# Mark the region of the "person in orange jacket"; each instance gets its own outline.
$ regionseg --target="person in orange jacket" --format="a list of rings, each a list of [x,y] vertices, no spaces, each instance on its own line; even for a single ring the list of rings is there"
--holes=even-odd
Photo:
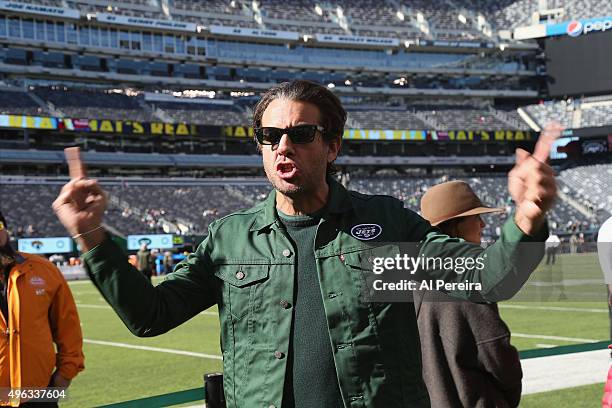
[[[49,261],[39,256],[15,251],[10,247],[6,220],[0,211],[0,389],[5,389],[60,387],[64,388],[69,386],[71,381],[84,367],[83,343],[79,317],[70,289],[61,272]],[[27,402],[6,393],[0,396],[0,405],[18,406]],[[53,403],[44,406],[57,406]]]

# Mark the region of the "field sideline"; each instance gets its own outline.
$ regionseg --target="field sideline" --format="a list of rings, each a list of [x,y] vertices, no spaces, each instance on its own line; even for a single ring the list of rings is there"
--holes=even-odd
[[[86,370],[75,379],[67,400],[60,405],[68,407],[96,406],[201,387],[203,374],[222,370],[218,336],[219,324],[215,307],[202,313],[180,327],[156,338],[140,339],[131,334],[89,281],[76,281],[70,283],[80,314],[85,342],[84,346]],[[519,350],[524,350],[601,341],[607,339],[609,334],[609,323],[605,299],[605,289],[596,279],[603,281],[594,254],[563,256],[552,271],[557,277],[560,271],[566,284],[564,296],[568,299],[559,300],[559,288],[554,285],[542,292],[543,282],[549,271],[543,266],[534,274],[516,301],[500,303],[500,312],[513,333],[512,342]],[[599,405],[603,387],[601,383],[524,396],[521,405],[527,407],[590,407]],[[549,301],[535,301],[534,290]],[[600,381],[606,380],[604,372]]]

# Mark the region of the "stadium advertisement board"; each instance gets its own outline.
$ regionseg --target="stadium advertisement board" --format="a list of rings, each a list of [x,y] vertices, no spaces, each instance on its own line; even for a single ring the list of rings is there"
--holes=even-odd
[[[170,20],[159,20],[139,17],[123,16],[105,13],[96,13],[96,19],[100,22],[131,26],[174,30],[177,31],[196,32],[197,28],[196,24]]]
[[[71,19],[80,19],[80,12],[74,9],[62,8],[42,5],[5,1],[0,1],[0,10],[4,10],[24,13],[48,16],[68,18]]]
[[[92,132],[97,133],[162,135],[195,136],[202,133],[203,128],[207,130],[208,127],[181,123],[176,124],[159,122],[144,122],[124,120],[92,119],[62,118],[21,115],[0,115],[0,128],[40,129],[41,130],[66,130],[78,132]]]
[[[465,41],[437,40],[428,40],[418,39],[416,45],[423,47],[435,47],[456,48],[479,49],[484,48],[488,49],[492,49],[496,47],[495,43],[487,42]]]
[[[612,92],[612,55],[609,51],[612,38],[612,30],[598,32],[587,35],[550,37],[545,40],[546,68],[548,76],[547,81],[550,96],[557,97],[605,94]],[[610,22],[612,28],[612,18]]]
[[[191,136],[214,137],[249,138],[254,136],[253,128],[248,126],[221,126],[186,124],[182,123],[144,122],[124,120],[90,119],[42,117],[22,115],[0,115],[0,127],[11,128],[50,130],[129,135]],[[530,141],[535,140],[534,132],[523,130],[471,130],[465,129],[443,130],[379,129],[346,129],[342,138],[352,140],[396,140],[419,141],[483,141]]]
[[[601,17],[586,19],[567,21],[562,23],[546,25],[546,36],[562,36],[566,35],[572,37],[577,37],[581,35],[598,32],[603,32],[612,29],[612,16],[607,17]]]
[[[127,250],[139,250],[142,244],[147,244],[149,249],[169,249],[173,248],[173,234],[151,234],[147,235],[128,235],[127,240]]]
[[[530,141],[535,140],[535,135],[532,131],[518,130],[468,130],[464,129],[443,131],[429,130],[416,130],[366,129],[345,129],[343,139],[354,140],[397,140],[420,141],[497,141]],[[247,137],[252,138],[254,135],[253,128],[244,126],[228,126],[222,128],[223,134],[228,137]]]
[[[256,38],[278,39],[296,41],[299,39],[299,33],[290,31],[268,30],[264,30],[247,28],[226,26],[210,25],[210,32],[213,34],[229,36],[247,37]]]
[[[49,237],[47,238],[24,238],[18,240],[18,250],[22,252],[37,254],[51,254],[68,253],[73,252],[73,243],[70,237]]]
[[[58,119],[53,117],[46,117],[23,115],[0,115],[0,127],[31,129],[46,129],[53,130],[58,128]]]
[[[356,36],[346,35],[322,34],[315,34],[315,38],[317,42],[324,43],[349,44],[361,45],[380,46],[386,47],[391,46],[399,46],[399,39],[395,38],[377,37]]]

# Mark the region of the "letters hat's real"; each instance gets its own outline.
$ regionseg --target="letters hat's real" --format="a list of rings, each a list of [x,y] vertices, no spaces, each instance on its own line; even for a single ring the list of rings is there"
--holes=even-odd
[[[433,227],[445,221],[455,218],[485,213],[504,212],[504,208],[495,208],[485,206],[472,190],[468,184],[462,181],[451,181],[439,184],[428,189],[421,199],[421,215],[430,222]]]

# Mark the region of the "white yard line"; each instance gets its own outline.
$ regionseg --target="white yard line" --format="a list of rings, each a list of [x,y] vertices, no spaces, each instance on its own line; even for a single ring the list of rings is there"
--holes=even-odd
[[[536,306],[518,305],[502,304],[498,304],[498,308],[514,309],[535,310],[558,311],[576,312],[599,313],[608,313],[608,309],[602,308],[584,308],[566,307],[544,306]]]
[[[112,342],[97,340],[87,339],[83,339],[84,343],[116,347],[140,350],[159,352],[173,354],[195,357],[218,360],[222,360],[222,356],[218,355],[207,354],[173,349],[145,346],[136,345],[124,343]]]
[[[592,351],[525,359],[521,361],[523,373],[523,395],[531,394],[606,382],[610,358],[610,352],[606,349]],[[595,400],[593,406],[598,405]],[[603,386],[601,391],[603,395]]]
[[[581,343],[595,343],[601,340],[599,340],[580,338],[566,337],[556,336],[544,335],[528,334],[511,332],[511,336],[513,337],[526,338],[537,339],[556,340],[572,342]]]
[[[541,348],[553,348],[558,346],[559,345],[547,344],[542,343],[538,343],[537,342],[536,347]]]

